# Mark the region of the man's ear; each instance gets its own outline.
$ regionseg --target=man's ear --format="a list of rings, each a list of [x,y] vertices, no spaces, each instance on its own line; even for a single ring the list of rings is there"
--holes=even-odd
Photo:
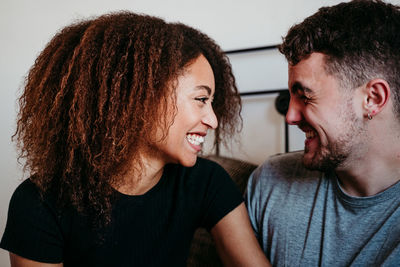
[[[376,115],[381,112],[381,111],[385,106],[389,100],[390,96],[390,89],[389,85],[386,80],[380,79],[373,79],[367,83],[365,87],[366,93],[364,97],[363,103],[364,111],[364,116],[370,119]]]

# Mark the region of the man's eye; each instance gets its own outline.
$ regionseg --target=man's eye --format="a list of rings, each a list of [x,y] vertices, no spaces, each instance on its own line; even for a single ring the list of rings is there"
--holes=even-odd
[[[311,99],[303,95],[299,97],[301,98],[300,99],[305,103],[308,103],[310,100]]]
[[[194,99],[198,101],[199,101],[205,104],[209,98],[210,97],[198,97]]]

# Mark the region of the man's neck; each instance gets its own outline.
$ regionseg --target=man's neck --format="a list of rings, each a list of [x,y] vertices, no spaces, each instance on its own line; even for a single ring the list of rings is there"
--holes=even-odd
[[[348,165],[348,166],[341,168],[340,167],[335,170],[342,188],[348,195],[363,197],[375,195],[385,190],[399,181],[400,181],[400,155],[392,155],[391,157],[379,155],[381,153],[369,153],[365,157]]]

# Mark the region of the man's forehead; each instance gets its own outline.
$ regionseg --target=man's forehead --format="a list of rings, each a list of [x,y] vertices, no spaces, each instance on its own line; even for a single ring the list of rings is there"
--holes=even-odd
[[[288,82],[289,90],[292,92],[296,91],[297,92],[302,91],[305,93],[310,93],[325,89],[330,89],[334,88],[339,87],[339,85],[337,77],[327,73],[325,67],[325,55],[321,53],[313,53],[307,58],[302,60],[297,64],[288,66],[289,76]]]
[[[314,52],[307,57],[298,62],[298,63],[294,65],[290,64],[288,65],[289,69],[289,71],[297,70],[297,71],[305,69],[307,70],[312,69],[324,69],[325,63],[325,58],[326,58],[325,54],[321,53]]]

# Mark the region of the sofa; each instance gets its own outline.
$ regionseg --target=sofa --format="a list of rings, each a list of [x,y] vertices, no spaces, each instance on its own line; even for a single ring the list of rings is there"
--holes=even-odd
[[[192,267],[206,267],[223,266],[223,265],[218,255],[213,241],[210,234],[204,229],[200,228],[195,233],[191,246],[187,263],[187,266]],[[212,155],[205,157],[218,163],[227,171],[242,193],[245,191],[248,179],[253,170],[258,166],[241,160],[218,156]]]

